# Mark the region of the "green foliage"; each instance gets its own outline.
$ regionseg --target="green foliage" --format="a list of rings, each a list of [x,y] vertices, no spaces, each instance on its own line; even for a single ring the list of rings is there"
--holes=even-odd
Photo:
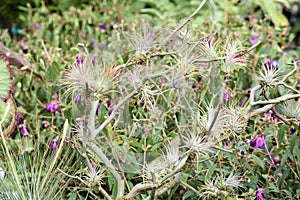
[[[1,167],[5,168],[6,177],[1,186],[10,199],[14,198],[11,191],[17,191],[16,195],[22,196],[22,192],[30,194],[32,198],[42,195],[55,196],[65,199],[89,199],[104,198],[99,188],[103,187],[114,199],[118,194],[117,182],[107,166],[106,171],[100,169],[106,164],[89,149],[86,153],[99,174],[103,176],[99,182],[90,181],[93,175],[84,164],[85,160],[76,152],[83,152],[82,138],[75,126],[67,133],[72,139],[75,149],[63,148],[56,158],[54,153],[49,153],[49,143],[62,133],[64,119],[79,120],[86,111],[86,101],[74,105],[71,100],[75,97],[65,98],[64,94],[66,88],[58,88],[62,78],[76,62],[76,56],[80,56],[87,60],[87,56],[77,44],[84,43],[88,51],[103,59],[108,66],[113,67],[139,60],[139,64],[123,68],[119,73],[126,76],[117,78],[112,90],[101,98],[96,124],[100,125],[110,117],[109,112],[122,99],[139,85],[135,75],[139,80],[152,74],[159,75],[167,69],[173,69],[172,73],[150,81],[119,109],[113,119],[102,131],[96,142],[111,162],[126,179],[126,195],[139,183],[152,182],[150,178],[145,175],[143,165],[162,158],[169,144],[180,133],[203,133],[205,124],[195,124],[211,117],[207,114],[210,108],[207,104],[213,101],[215,107],[222,104],[232,113],[238,113],[250,104],[247,89],[260,84],[259,80],[262,64],[269,60],[278,60],[279,65],[290,64],[294,58],[300,56],[299,51],[286,51],[290,44],[289,30],[286,19],[281,12],[283,6],[289,7],[289,2],[277,1],[214,1],[208,1],[202,9],[180,33],[187,37],[182,39],[186,44],[171,56],[163,55],[150,58],[161,47],[161,41],[138,56],[136,43],[147,33],[147,28],[156,27],[166,27],[150,29],[164,40],[179,23],[195,10],[200,2],[196,1],[165,0],[161,1],[144,0],[140,1],[65,1],[52,1],[51,5],[37,1],[31,1],[32,7],[26,7],[24,3],[18,6],[24,13],[18,15],[5,8],[10,14],[24,22],[22,31],[7,44],[10,48],[26,57],[31,65],[20,68],[13,67],[14,72],[15,88],[13,95],[19,112],[25,118],[19,122],[18,127],[26,120],[30,136],[26,138],[20,136],[20,128],[14,132],[6,142],[9,155],[4,146],[1,152]],[[241,132],[227,131],[220,136],[210,151],[198,154],[192,153],[187,146],[180,148],[180,155],[187,160],[181,171],[181,181],[157,199],[194,198],[211,199],[215,197],[211,187],[219,189],[218,197],[225,199],[239,199],[255,198],[255,191],[259,188],[263,188],[267,199],[297,198],[300,192],[299,171],[300,158],[298,121],[294,119],[278,121],[275,114],[266,112],[250,117]],[[254,43],[261,41],[260,45],[250,52],[246,53],[242,63],[237,66],[227,60],[208,63],[202,63],[198,59],[219,59],[231,52],[244,52],[253,45],[250,41],[253,37]],[[290,89],[281,85],[277,88],[265,87],[255,93],[255,101],[265,101],[289,93]],[[260,132],[266,136],[263,148],[254,148],[248,143]],[[59,188],[60,180],[68,178],[57,170],[57,166],[63,171],[78,178],[70,180],[67,188]],[[5,84],[0,84],[5,96],[11,88],[6,66],[2,68]],[[224,183],[234,171],[240,181],[238,187],[225,186]],[[285,83],[295,89],[299,73],[299,69],[286,79]],[[57,100],[59,105],[58,113],[48,112],[46,107],[52,100]],[[15,115],[15,110],[10,110],[2,124],[2,131],[6,134],[7,124],[11,125],[10,115]],[[221,89],[230,93],[230,99],[225,101],[220,94]],[[41,177],[49,174],[49,181],[42,188]],[[1,117],[7,107],[7,102],[0,102]],[[151,196],[151,190],[135,197],[141,199]],[[245,120],[242,113],[230,121],[238,122]],[[287,117],[278,107],[274,107],[283,119]],[[202,45],[190,49],[200,37]],[[171,48],[164,46],[159,53],[168,53]],[[285,65],[285,74],[291,71],[293,66]],[[145,71],[145,61],[152,67],[150,71]],[[238,110],[238,103],[244,99],[243,106]],[[295,134],[289,135],[290,128],[295,128]],[[100,23],[105,23],[106,29],[99,28]],[[53,169],[49,168],[51,161],[55,163]],[[257,105],[252,109],[260,109],[263,105]],[[216,134],[220,129],[210,130]],[[111,100],[111,105],[107,105],[107,100]],[[168,182],[155,192],[168,185]],[[161,174],[168,173],[160,169]],[[262,11],[266,17],[261,16]]]

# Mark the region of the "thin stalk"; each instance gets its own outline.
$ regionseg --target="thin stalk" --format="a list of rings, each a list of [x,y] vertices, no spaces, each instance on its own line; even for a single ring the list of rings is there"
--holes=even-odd
[[[64,124],[62,138],[61,137],[61,142],[57,151],[54,158],[51,163],[46,175],[43,179],[43,182],[41,187],[43,188],[44,187],[49,176],[52,173],[54,166],[55,165],[62,150],[64,143],[64,141],[66,137],[68,126],[68,120],[66,119]]]
[[[176,33],[180,30],[189,22],[190,22],[193,17],[199,12],[206,2],[208,0],[202,0],[201,4],[198,7],[191,15],[176,28],[170,35],[166,37],[165,41],[162,46],[164,46]]]

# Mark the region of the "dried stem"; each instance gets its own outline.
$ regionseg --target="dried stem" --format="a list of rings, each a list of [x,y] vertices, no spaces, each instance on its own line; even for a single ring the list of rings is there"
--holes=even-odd
[[[124,180],[106,156],[97,145],[91,142],[88,142],[87,145],[97,156],[104,164],[112,174],[117,181],[118,188],[117,199],[119,199],[123,197],[124,193]]]
[[[165,42],[162,44],[165,44],[180,30],[188,23],[189,23],[194,16],[199,12],[206,2],[208,0],[202,0],[201,4],[198,7],[191,15],[176,28],[170,35],[166,37]]]
[[[137,87],[130,93],[121,100],[119,102],[116,106],[113,107],[113,110],[111,114],[99,127],[94,130],[96,131],[91,132],[91,140],[94,141],[97,135],[113,120],[117,113],[117,110],[126,102],[132,97],[136,94],[143,85],[144,83],[150,79],[152,79],[160,77],[165,75],[171,72],[171,70],[167,70],[165,71],[157,74],[153,74],[148,77],[145,77],[142,81],[142,83],[140,87]]]

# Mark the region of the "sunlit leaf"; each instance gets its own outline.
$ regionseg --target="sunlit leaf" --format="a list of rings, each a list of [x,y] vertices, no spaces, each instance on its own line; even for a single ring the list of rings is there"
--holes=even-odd
[[[8,96],[12,87],[12,78],[10,69],[7,67],[4,61],[0,59],[0,98],[2,99],[6,99]]]
[[[0,100],[0,115],[1,119],[0,119],[1,121],[3,117],[5,117],[3,122],[1,125],[2,130],[4,135],[7,136],[8,136],[12,133],[15,128],[17,112],[17,109],[14,100],[10,94],[8,98],[5,103],[4,101]],[[8,106],[9,106],[9,109],[7,113],[5,113]]]
[[[272,21],[275,25],[277,27],[284,26],[288,26],[289,24],[288,20],[287,19],[281,12],[281,10],[278,3],[277,3],[273,0],[259,0],[255,1],[268,16],[270,16],[270,17]]]

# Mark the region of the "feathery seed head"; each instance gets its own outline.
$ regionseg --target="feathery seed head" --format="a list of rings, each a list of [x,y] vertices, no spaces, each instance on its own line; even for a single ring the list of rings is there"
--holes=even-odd
[[[114,76],[114,71],[112,68],[105,66],[104,62],[97,63],[93,64],[89,57],[83,60],[82,65],[76,65],[72,66],[70,70],[66,76],[62,79],[61,84],[68,88],[66,92],[66,95],[74,96],[74,94],[80,95],[85,100],[90,97],[94,99],[99,99],[104,96],[110,91],[112,84],[112,80]]]
[[[283,115],[284,114],[286,117],[295,119],[299,121],[300,119],[300,101],[290,100],[287,101],[280,105],[280,109]]]

